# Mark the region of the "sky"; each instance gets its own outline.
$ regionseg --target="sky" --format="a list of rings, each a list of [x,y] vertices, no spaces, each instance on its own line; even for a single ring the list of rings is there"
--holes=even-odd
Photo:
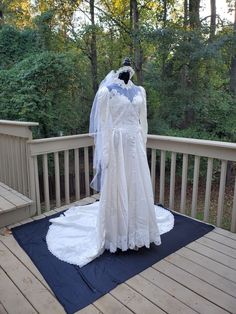
[[[230,22],[233,23],[234,19],[234,13],[232,12],[229,13],[228,10],[228,6],[226,2],[226,0],[216,0],[216,10],[219,15],[221,19],[226,19]],[[203,18],[206,16],[210,15],[210,0],[202,0],[201,3],[201,9],[200,13],[202,18]]]
[[[226,19],[228,22],[233,23],[234,21],[234,12],[228,12],[228,6],[226,2],[226,0],[216,0],[216,11],[222,20]],[[201,18],[203,18],[210,15],[211,14],[210,7],[210,0],[201,0],[200,5],[201,5],[200,14]],[[84,15],[83,13],[79,12],[77,12],[76,17],[80,17],[80,23],[82,19],[85,22],[89,21],[88,20]],[[179,4],[181,1],[181,6],[183,1],[183,0],[180,1],[178,0]],[[31,0],[33,1],[35,0]]]

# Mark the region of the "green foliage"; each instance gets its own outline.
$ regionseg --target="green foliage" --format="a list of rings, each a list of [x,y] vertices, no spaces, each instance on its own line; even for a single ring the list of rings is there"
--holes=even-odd
[[[40,46],[37,39],[37,32],[32,29],[25,29],[21,31],[12,26],[5,25],[7,26],[2,27],[0,31],[0,69],[4,69],[9,68],[18,62],[22,60],[28,56],[40,50]]]
[[[13,1],[11,5],[5,0],[4,18],[7,23],[0,28],[0,113],[2,119],[29,120],[40,122],[39,137],[87,132],[90,111],[93,99],[91,65],[91,35],[95,30],[97,38],[98,76],[99,82],[112,69],[119,67],[124,56],[132,54],[132,36],[136,36],[141,43],[144,60],[143,68],[144,76],[144,84],[147,92],[148,106],[149,133],[177,136],[232,141],[236,141],[236,100],[229,90],[229,76],[231,61],[236,49],[235,33],[230,25],[222,24],[213,39],[209,40],[209,25],[205,20],[199,28],[194,30],[183,26],[183,5],[179,6],[172,0],[166,1],[168,13],[165,21],[164,1],[138,2],[140,21],[139,30],[136,34],[131,31],[128,1],[101,1],[101,8],[97,8],[97,25],[92,26],[78,17],[79,23],[73,28],[72,18],[78,7],[89,14],[89,6],[82,6],[80,1],[36,0],[33,8],[26,2]],[[17,8],[22,8],[21,15],[14,14]],[[34,14],[30,16],[32,9]]]
[[[229,64],[231,59],[228,56],[231,50],[233,40],[233,36],[229,34],[216,37],[214,42],[209,42],[203,32],[207,33],[207,30],[197,31],[185,31],[172,28],[148,30],[150,41],[155,42],[157,46],[156,53],[152,59],[147,63],[145,80],[146,86],[150,91],[149,106],[149,119],[150,117],[149,130],[151,133],[198,138],[226,140],[227,141],[235,141],[236,137],[236,130],[235,126],[236,118],[236,102],[234,96],[230,94],[228,90],[229,73]]]
[[[67,53],[42,52],[31,56],[18,63],[9,70],[0,71],[0,109],[2,118],[15,120],[38,121],[40,124],[40,132],[39,136],[44,137],[59,135],[60,131],[66,134],[80,133],[87,129],[89,108],[87,107],[91,87],[87,84],[90,80],[83,63],[83,59],[77,54]]]

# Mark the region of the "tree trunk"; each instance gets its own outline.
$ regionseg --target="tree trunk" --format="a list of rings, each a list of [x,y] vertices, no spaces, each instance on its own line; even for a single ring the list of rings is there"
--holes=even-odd
[[[90,47],[90,54],[91,70],[92,74],[93,88],[94,94],[95,94],[98,88],[97,75],[97,54],[96,35],[95,17],[94,8],[94,0],[90,0],[90,12],[92,29]]]
[[[167,0],[163,0],[163,27],[165,28],[166,27],[167,17]]]
[[[130,32],[132,35],[133,23],[133,12],[132,1],[130,1]],[[133,56],[134,50],[133,44],[133,40],[131,40],[130,43],[130,48],[129,46],[130,50],[130,56]]]
[[[200,8],[200,0],[189,0],[189,17],[190,25],[191,29],[195,29],[200,27],[200,16],[199,12]]]
[[[130,7],[132,15],[131,15],[133,39],[134,57],[135,70],[136,72],[138,84],[142,85],[143,79],[142,73],[142,69],[143,57],[141,44],[139,36],[139,14],[138,9],[137,0],[130,0]]]
[[[210,30],[210,41],[214,38],[216,29],[216,0],[210,0],[211,6],[211,13]]]
[[[230,76],[230,89],[236,97],[236,54],[235,54],[232,59],[231,63]],[[236,38],[236,0],[235,0],[234,7],[235,5],[234,16],[235,14],[234,23],[234,35]]]
[[[188,0],[184,0],[184,28],[186,31],[188,24],[188,18],[189,14],[188,9]]]
[[[0,0],[0,28],[4,23],[4,15],[3,8],[3,4],[2,0]]]

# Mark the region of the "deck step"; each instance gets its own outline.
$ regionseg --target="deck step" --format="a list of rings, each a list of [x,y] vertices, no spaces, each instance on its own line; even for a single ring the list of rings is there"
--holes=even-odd
[[[2,182],[0,182],[0,228],[4,227],[8,225],[22,220],[31,216],[32,216],[30,207],[33,203],[33,201],[24,195],[16,191]]]

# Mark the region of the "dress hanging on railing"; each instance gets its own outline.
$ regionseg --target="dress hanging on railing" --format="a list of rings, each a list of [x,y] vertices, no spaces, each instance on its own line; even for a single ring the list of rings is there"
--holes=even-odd
[[[71,207],[59,217],[50,219],[51,224],[46,237],[48,249],[61,260],[81,267],[103,253],[106,248],[114,253],[118,248],[124,251],[130,249],[136,249],[143,246],[149,247],[150,243],[161,244],[160,235],[172,229],[174,224],[174,218],[171,212],[158,206],[154,205],[153,193],[146,153],[147,127],[146,98],[144,87],[136,86],[131,80],[126,84],[118,78],[118,72],[111,71],[102,83],[96,95],[91,113],[90,132],[95,141],[94,167],[96,168],[96,174],[90,185],[100,193],[100,201],[88,205]]]

